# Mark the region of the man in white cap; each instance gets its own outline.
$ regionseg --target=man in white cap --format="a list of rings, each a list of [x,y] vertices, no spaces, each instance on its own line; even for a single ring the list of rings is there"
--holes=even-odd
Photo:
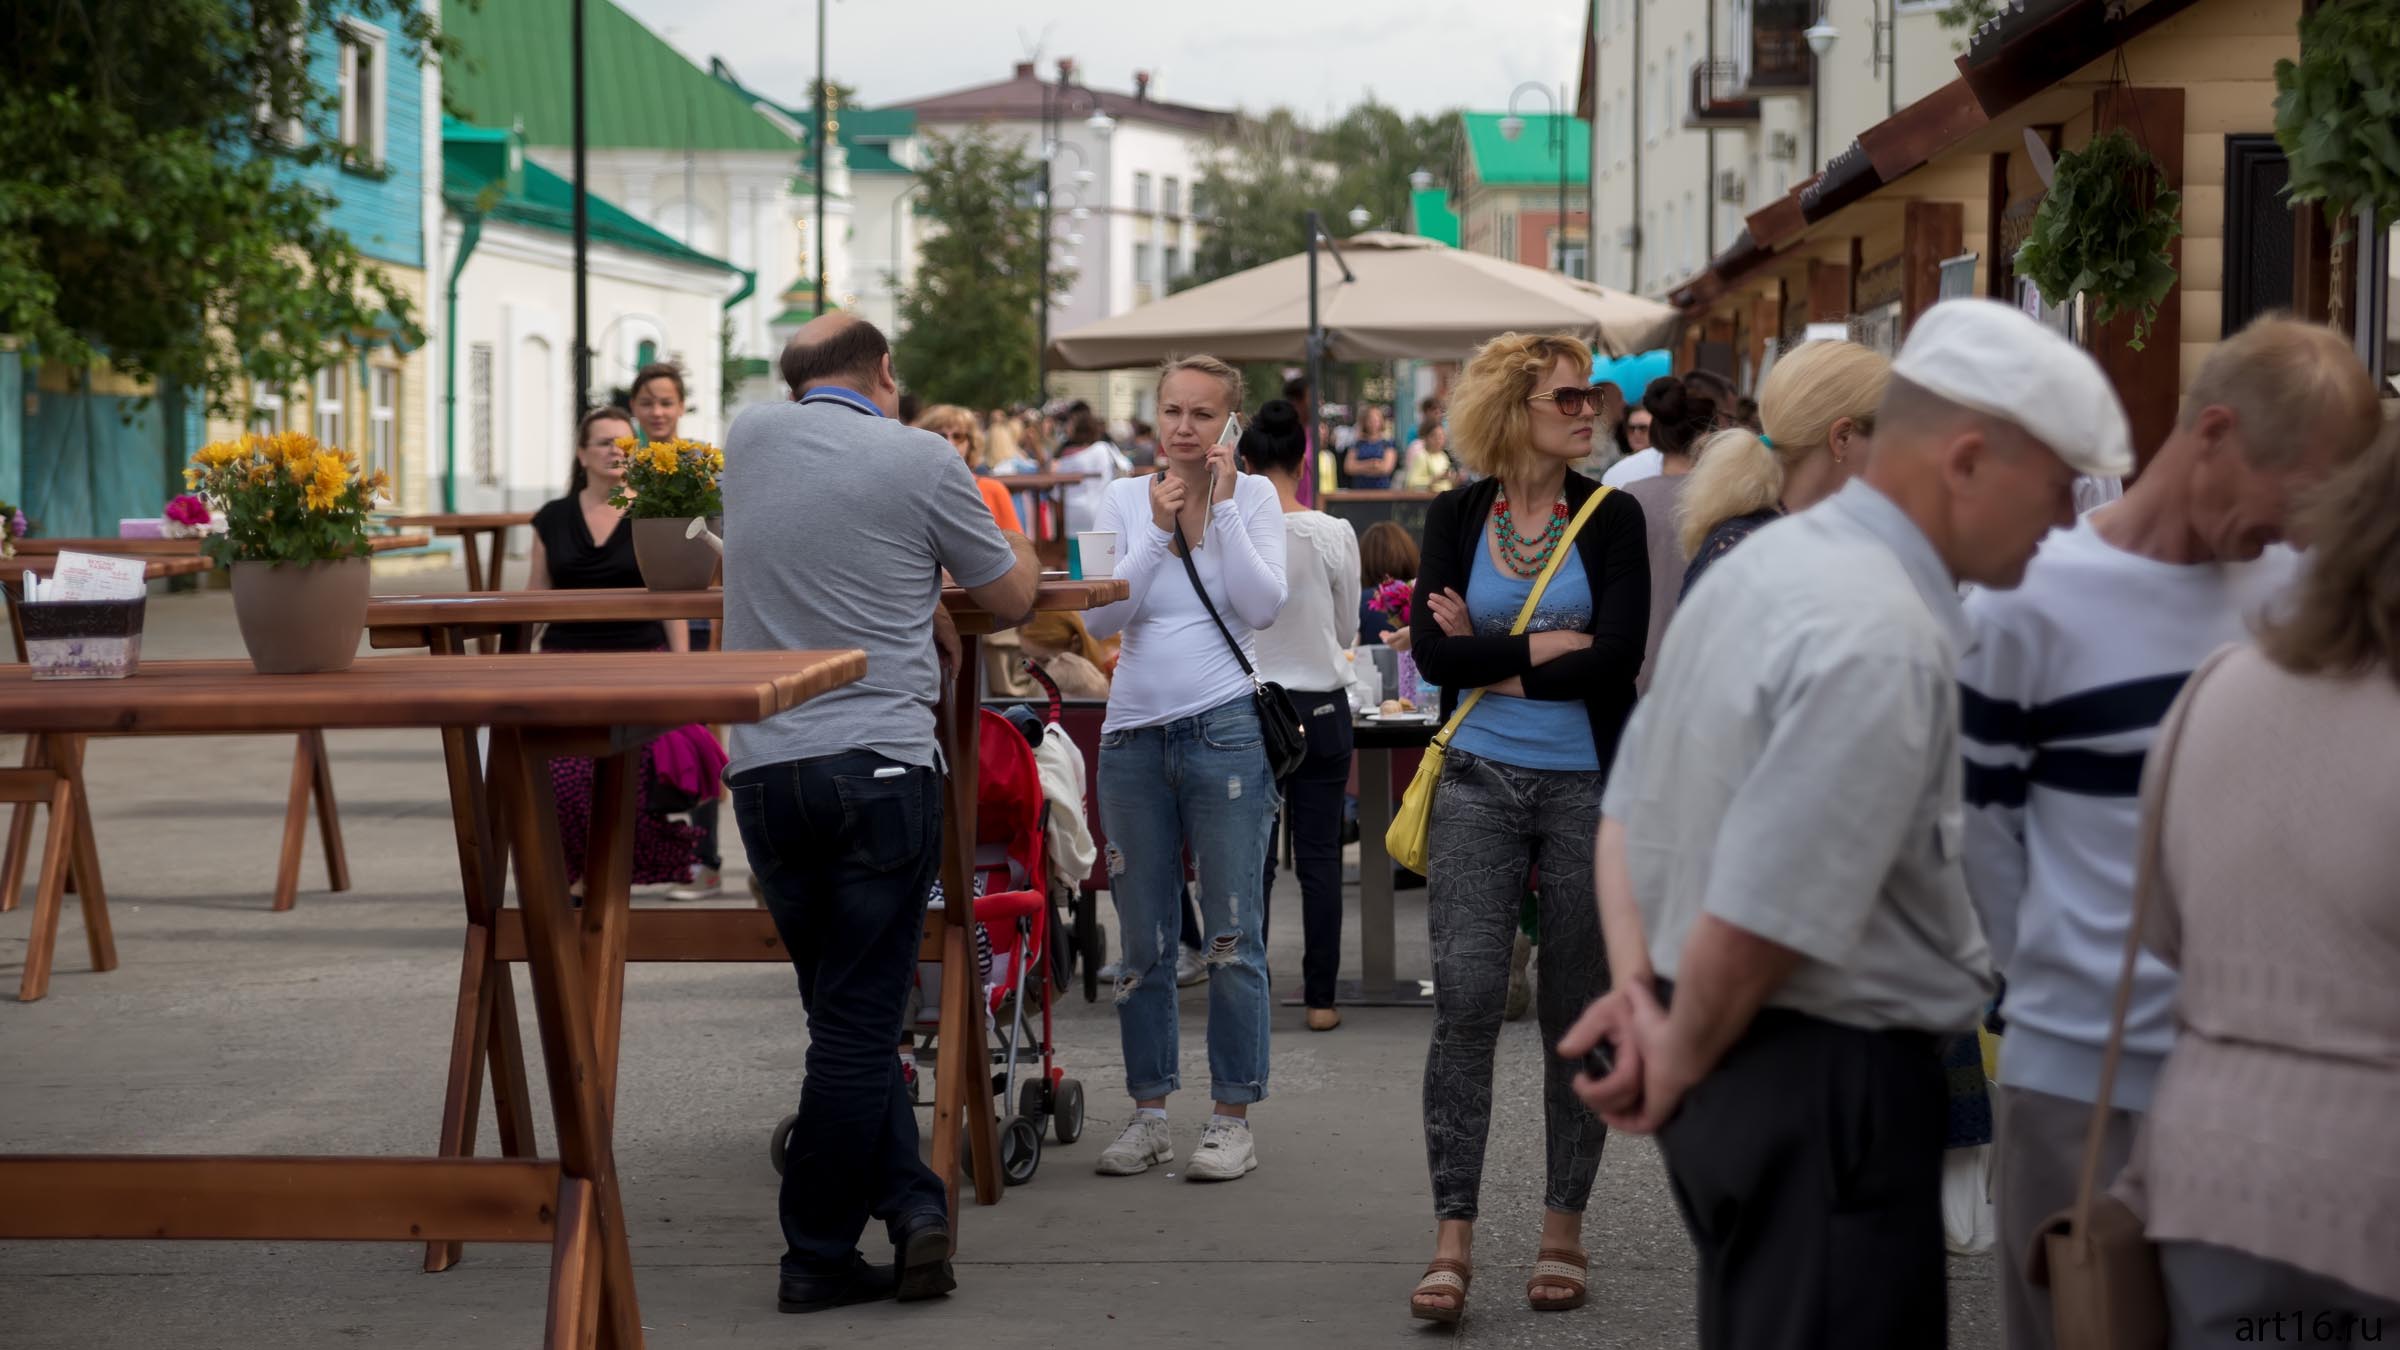
[[[1600,906],[1614,985],[1559,1047],[1572,1056],[1607,1042],[1615,1068],[1577,1089],[1612,1126],[1658,1135],[1680,1210],[1699,1253],[1701,1347],[1938,1347],[1946,1343],[1946,1256],[1939,1196],[1948,1099],[1938,1047],[1974,1024],[1994,989],[1988,949],[1965,887],[1956,665],[1967,634],[1956,585],[2015,586],[2046,532],[2071,520],[2074,477],[2130,468],[2126,420],[2092,358],[2009,306],[1969,299],[1937,305],[1918,321],[1895,365],[1865,472],[1825,503],[1762,529],[1680,607],[1658,655],[1658,678],[1630,721],[1607,783],[1599,841]]]
[[[1974,593],[1964,605],[1973,635],[1960,668],[1968,814],[1967,882],[2006,984],[1996,1143],[2001,1325],[2008,1350],[2046,1350],[2055,1343],[2049,1295],[2026,1281],[2026,1260],[2041,1224],[2074,1200],[2132,914],[2143,766],[2157,727],[2190,673],[2216,647],[2246,638],[2248,624],[2296,579],[2299,556],[2281,544],[2288,504],[2299,491],[2367,448],[2381,427],[2374,383],[2343,337],[2321,326],[2269,317],[2217,346],[2199,370],[2179,423],[2120,500],[2097,508],[2048,540],[2017,590]],[[2105,1138],[2103,1185],[2121,1169],[2174,1036],[2174,973],[2147,952],[2139,958]]]

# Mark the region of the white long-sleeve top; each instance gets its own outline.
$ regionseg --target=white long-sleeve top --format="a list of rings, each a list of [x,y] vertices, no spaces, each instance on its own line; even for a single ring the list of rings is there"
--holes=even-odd
[[[1086,628],[1096,637],[1124,635],[1103,732],[1156,726],[1198,714],[1250,692],[1252,685],[1203,605],[1170,544],[1173,536],[1154,522],[1149,500],[1150,476],[1122,479],[1107,486],[1094,529],[1118,534],[1120,555],[1115,575],[1129,583],[1129,598],[1085,614]],[[1213,507],[1193,561],[1221,619],[1255,666],[1254,632],[1271,627],[1287,599],[1285,531],[1277,492],[1264,477],[1240,474],[1232,498]]]
[[[1288,598],[1275,626],[1257,636],[1253,644],[1259,676],[1293,691],[1327,692],[1347,690],[1350,682],[1350,648],[1357,644],[1363,583],[1356,535],[1350,522],[1314,510],[1284,513]]]

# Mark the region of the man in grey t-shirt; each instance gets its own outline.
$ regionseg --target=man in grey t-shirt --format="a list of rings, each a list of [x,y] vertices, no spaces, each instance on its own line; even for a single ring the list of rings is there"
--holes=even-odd
[[[1938,305],[1918,321],[1894,367],[1864,474],[1832,499],[1761,531],[1714,566],[1677,609],[1660,650],[1652,689],[1631,720],[1609,777],[1596,857],[1602,921],[1614,986],[1559,1047],[1574,1056],[1608,1040],[1618,1062],[1603,1080],[1578,1079],[1578,1092],[1615,1127],[1656,1135],[1699,1259],[1702,1348],[1941,1346],[1947,1330],[1940,1187],[1947,1098],[1939,1040],[1967,1029],[1994,987],[1987,945],[1965,890],[1956,666],[1965,633],[1955,583],[2014,587],[2048,529],[2071,520],[2074,474],[2123,468],[2125,418],[2092,358],[2008,306],[1972,299]]]
[[[748,408],[734,421],[725,441],[725,646],[730,650],[865,649],[869,668],[863,681],[733,734],[727,786],[752,867],[797,973],[809,1030],[805,1075],[779,1203],[785,1241],[778,1306],[805,1313],[878,1298],[933,1298],[954,1288],[945,1190],[919,1157],[917,1128],[896,1054],[929,891],[939,865],[942,811],[935,733],[943,665],[935,645],[945,571],[983,607],[1013,621],[1031,610],[1040,572],[1028,540],[1000,532],[958,454],[942,439],[891,420],[900,398],[885,337],[870,324],[838,313],[804,325],[782,358],[796,402]],[[894,1266],[868,1265],[856,1246],[870,1217],[884,1220],[898,1257]]]

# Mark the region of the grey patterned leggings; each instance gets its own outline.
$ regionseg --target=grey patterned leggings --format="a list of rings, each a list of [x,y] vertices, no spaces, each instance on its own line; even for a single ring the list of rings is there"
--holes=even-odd
[[[1436,1011],[1424,1085],[1424,1120],[1437,1219],[1475,1220],[1492,1108],[1495,1057],[1526,878],[1539,866],[1538,1016],[1544,1047],[1555,1045],[1586,1006],[1608,988],[1608,969],[1595,905],[1593,850],[1603,787],[1601,773],[1527,770],[1452,751],[1447,754],[1430,821],[1428,903]],[[1546,1207],[1579,1214],[1587,1204],[1601,1157],[1606,1128],[1572,1093],[1573,1068],[1545,1050]]]

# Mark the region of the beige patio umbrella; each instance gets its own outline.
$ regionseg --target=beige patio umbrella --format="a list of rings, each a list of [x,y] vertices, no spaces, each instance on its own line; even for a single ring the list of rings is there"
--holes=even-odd
[[[1480,343],[1502,332],[1569,332],[1589,342],[1605,357],[1656,349],[1670,341],[1681,314],[1674,307],[1564,275],[1454,248],[1426,237],[1370,231],[1341,241],[1318,258],[1318,300],[1328,359],[1338,361],[1465,360]],[[1094,371],[1149,364],[1176,353],[1205,352],[1232,361],[1305,360],[1310,326],[1307,254],[1301,252],[1057,336],[1050,346],[1055,366]]]

